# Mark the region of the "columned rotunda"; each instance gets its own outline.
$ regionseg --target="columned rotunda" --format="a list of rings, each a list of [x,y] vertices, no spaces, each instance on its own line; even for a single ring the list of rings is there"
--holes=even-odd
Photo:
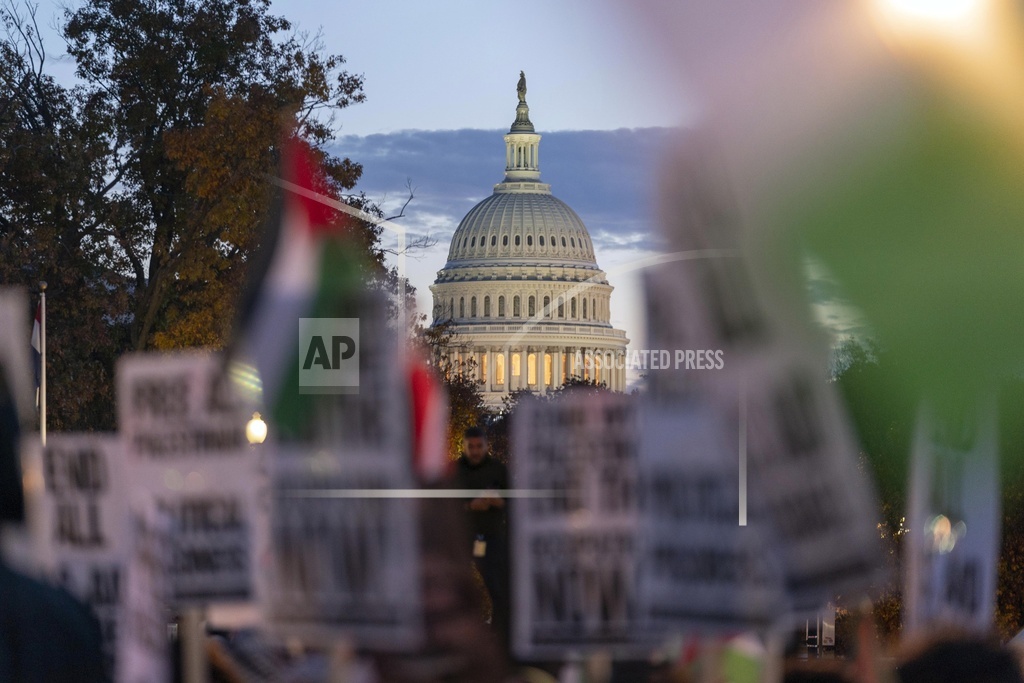
[[[515,121],[506,136],[505,179],[494,186],[493,194],[469,211],[454,233],[446,263],[432,286],[434,325],[449,321],[452,340],[447,352],[452,361],[474,360],[477,378],[483,383],[485,402],[493,406],[512,390],[527,389],[543,394],[571,377],[591,378],[616,390],[625,390],[625,332],[611,327],[609,305],[612,288],[596,262],[592,242],[584,223],[569,206],[551,194],[550,185],[540,182],[539,161],[540,135],[535,132],[527,107],[525,76],[520,77]]]

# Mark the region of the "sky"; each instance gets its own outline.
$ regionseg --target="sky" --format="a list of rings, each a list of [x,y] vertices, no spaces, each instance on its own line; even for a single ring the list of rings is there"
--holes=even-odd
[[[682,59],[651,19],[661,14],[685,28],[687,17],[673,18],[673,0],[644,0],[647,12],[636,13],[632,4],[607,0],[518,0],[514,3],[437,0],[426,4],[391,0],[350,0],[328,4],[311,0],[272,0],[272,12],[290,18],[295,29],[319,35],[327,52],[344,54],[349,72],[364,75],[366,100],[337,114],[338,137],[334,151],[363,164],[365,173],[357,187],[393,214],[404,202],[410,182],[416,194],[400,223],[412,237],[428,235],[433,245],[410,253],[406,268],[421,312],[431,311],[429,287],[444,264],[451,235],[469,208],[489,195],[504,173],[504,134],[514,118],[519,70],[526,71],[531,118],[543,137],[540,152],[542,179],[583,218],[593,238],[597,259],[615,289],[611,301],[612,325],[625,329],[634,349],[644,344],[643,297],[638,272],[629,265],[661,250],[655,211],[659,174],[669,144],[697,119],[700,108],[677,64]],[[59,54],[61,41],[54,31],[59,3],[42,3],[39,14],[58,76],[71,77],[72,64]],[[855,312],[820,299],[815,311],[837,334],[850,334],[860,326]],[[688,31],[687,44],[699,55],[721,54],[726,49],[713,32]],[[826,298],[838,297],[825,274],[811,272],[812,292]]]

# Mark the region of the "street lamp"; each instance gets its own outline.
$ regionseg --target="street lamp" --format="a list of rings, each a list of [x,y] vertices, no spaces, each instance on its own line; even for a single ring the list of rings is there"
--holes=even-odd
[[[267,436],[268,430],[266,422],[261,417],[260,412],[254,412],[252,417],[247,423],[245,432],[248,442],[253,445],[259,444],[263,443]]]

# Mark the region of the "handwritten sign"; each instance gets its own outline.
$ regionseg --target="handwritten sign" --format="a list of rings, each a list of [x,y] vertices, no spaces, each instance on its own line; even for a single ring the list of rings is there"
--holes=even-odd
[[[138,354],[123,358],[118,365],[118,413],[124,445],[132,477],[133,505],[153,504],[169,515],[173,540],[168,569],[173,580],[172,599],[175,603],[203,603],[246,600],[253,595],[252,576],[258,533],[256,496],[259,486],[257,455],[244,437],[248,415],[234,399],[217,355],[196,353]]]

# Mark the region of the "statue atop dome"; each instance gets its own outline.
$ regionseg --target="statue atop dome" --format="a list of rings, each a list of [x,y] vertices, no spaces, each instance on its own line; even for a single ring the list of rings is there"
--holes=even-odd
[[[526,103],[526,97],[527,89],[525,73],[521,69],[520,73],[520,77],[517,86],[517,90],[518,98],[520,103]]]

